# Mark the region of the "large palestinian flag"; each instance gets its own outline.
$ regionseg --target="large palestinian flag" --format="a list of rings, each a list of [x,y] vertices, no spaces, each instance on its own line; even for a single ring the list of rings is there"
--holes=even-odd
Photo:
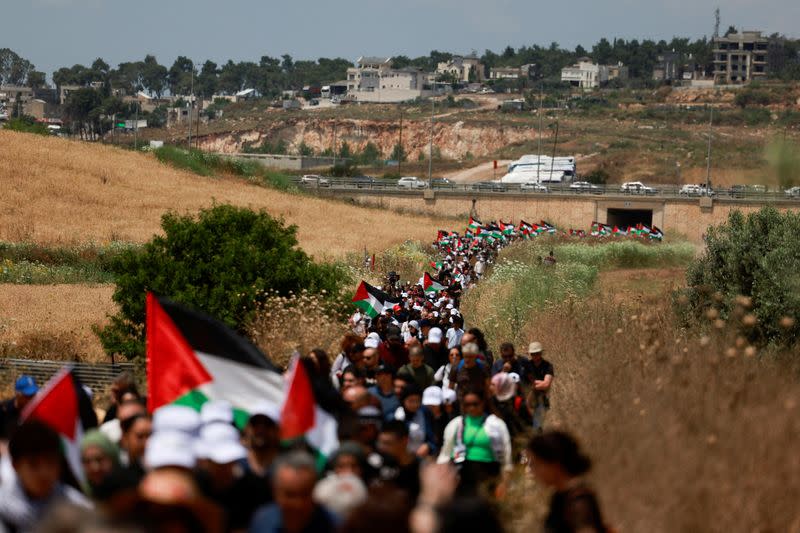
[[[468,229],[473,230],[473,231],[479,229],[482,225],[481,221],[475,217],[471,216],[469,220],[468,227]]]
[[[67,366],[49,380],[22,412],[21,420],[37,420],[49,426],[58,433],[62,441],[64,453],[70,468],[78,481],[85,480],[80,455],[80,443],[86,430],[97,425],[97,419],[93,411],[91,401],[71,367]]]
[[[423,281],[422,285],[425,292],[439,292],[447,288],[445,286],[437,282],[431,277],[429,273],[425,272],[423,276]]]
[[[371,318],[375,318],[386,308],[399,303],[398,299],[392,297],[387,293],[369,284],[362,280],[357,289],[352,301],[355,305]]]
[[[147,293],[147,345],[148,409],[153,411],[164,405],[171,404],[187,405],[198,410],[208,400],[225,399],[234,406],[236,424],[242,428],[249,417],[249,410],[262,401],[273,403],[277,411],[289,409],[297,401],[290,392],[287,396],[283,375],[257,347],[219,321],[164,298]],[[336,439],[336,423],[328,424],[312,442],[312,430],[319,429],[313,420],[307,437],[311,445],[324,453],[329,453],[339,443]],[[317,406],[313,395],[304,397],[302,401]]]

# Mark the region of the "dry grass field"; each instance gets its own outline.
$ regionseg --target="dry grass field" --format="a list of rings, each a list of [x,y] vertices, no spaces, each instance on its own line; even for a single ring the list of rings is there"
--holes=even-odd
[[[112,241],[146,242],[159,230],[161,214],[171,210],[181,213],[192,213],[215,202],[265,209],[270,213],[298,226],[298,239],[302,248],[318,259],[337,258],[352,250],[379,251],[409,239],[429,240],[439,226],[448,226],[448,221],[435,218],[400,214],[271,190],[231,178],[205,178],[173,169],[158,162],[154,157],[111,147],[18,133],[0,131],[0,182],[3,186],[0,198],[0,241],[26,241],[48,244],[106,243]]]
[[[116,312],[116,307],[111,299],[113,285],[26,285],[0,284],[0,345],[16,355],[31,358],[38,358],[99,361],[105,358],[100,343],[92,331],[92,326],[105,324],[106,315]]]

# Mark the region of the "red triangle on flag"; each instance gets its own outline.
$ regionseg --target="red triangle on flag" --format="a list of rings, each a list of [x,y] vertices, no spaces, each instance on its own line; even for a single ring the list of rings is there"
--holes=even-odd
[[[70,369],[65,369],[51,379],[26,408],[22,414],[22,420],[31,419],[39,420],[70,440],[75,440],[76,434],[76,423],[79,419],[79,404],[74,381]]]
[[[280,439],[292,439],[302,436],[315,426],[315,409],[316,403],[310,381],[304,366],[300,361],[296,361],[293,370],[281,415]]]
[[[206,383],[213,381],[212,377],[196,356],[194,351],[168,314],[163,308],[154,294],[148,292],[146,302],[146,345],[147,375],[149,388],[148,401],[148,408],[151,412],[164,405],[174,401],[188,392]]]
[[[365,282],[362,280],[358,287],[354,296],[352,302],[364,301],[369,299],[369,294],[367,290]]]

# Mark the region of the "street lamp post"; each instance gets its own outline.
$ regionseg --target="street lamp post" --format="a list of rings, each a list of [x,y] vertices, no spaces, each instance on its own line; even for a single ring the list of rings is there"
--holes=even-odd
[[[429,155],[428,176],[428,187],[432,189],[432,164],[433,154],[432,149],[433,145],[434,123],[435,101],[433,95],[431,98],[432,107],[430,123]]]

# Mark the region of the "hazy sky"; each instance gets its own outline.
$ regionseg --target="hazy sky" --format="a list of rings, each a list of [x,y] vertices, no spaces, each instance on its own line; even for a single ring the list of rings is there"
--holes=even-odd
[[[767,33],[778,32],[797,38],[800,4],[798,0],[603,0],[567,0],[540,2],[529,0],[305,0],[1,0],[0,48],[9,47],[49,74],[58,67],[77,63],[88,64],[100,56],[113,66],[123,61],[139,60],[150,52],[168,67],[177,55],[185,55],[195,60],[258,60],[262,55],[281,56],[284,52],[301,59],[338,56],[353,60],[360,55],[424,55],[433,49],[462,53],[491,49],[499,52],[506,46],[558,43],[571,49],[578,44],[588,47],[602,37],[669,39],[674,36],[700,37],[713,33],[714,7],[721,7],[721,28],[760,29]]]

